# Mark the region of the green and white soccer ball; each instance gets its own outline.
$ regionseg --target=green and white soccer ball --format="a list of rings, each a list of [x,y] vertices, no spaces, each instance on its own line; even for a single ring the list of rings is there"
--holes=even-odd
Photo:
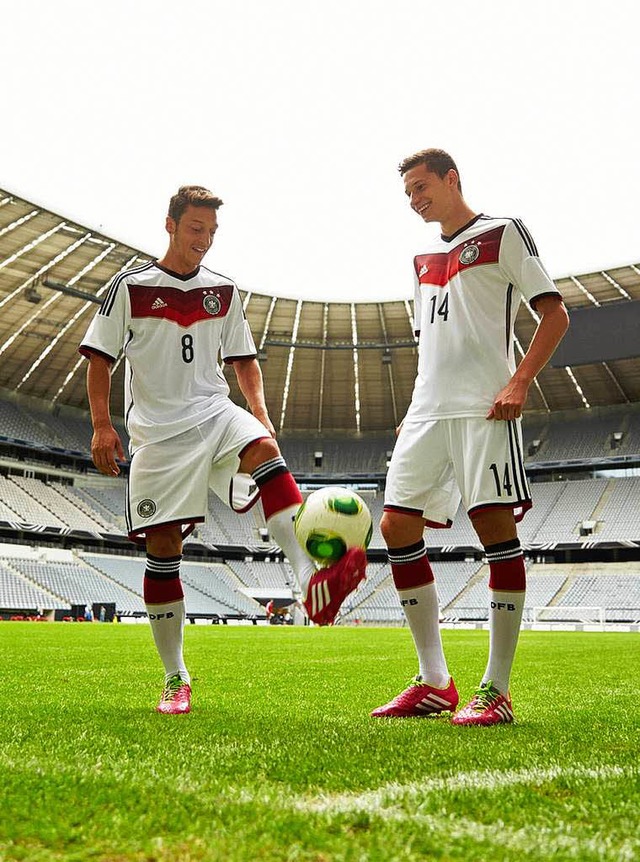
[[[323,566],[334,563],[353,547],[367,548],[371,540],[373,527],[370,511],[362,498],[354,492],[346,488],[338,487],[326,487],[311,493],[299,508],[294,520],[294,530],[299,543],[313,559]]]

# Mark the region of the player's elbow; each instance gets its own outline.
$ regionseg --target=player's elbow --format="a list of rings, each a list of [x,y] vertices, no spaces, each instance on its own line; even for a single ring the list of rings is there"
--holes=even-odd
[[[564,336],[570,325],[570,319],[564,301],[553,300],[545,304],[544,308],[540,309],[542,320],[544,320],[547,326],[553,327],[554,330],[560,338]]]
[[[558,311],[559,319],[558,323],[561,330],[562,335],[564,335],[568,329],[570,325],[570,320],[568,312],[564,303],[560,303]]]

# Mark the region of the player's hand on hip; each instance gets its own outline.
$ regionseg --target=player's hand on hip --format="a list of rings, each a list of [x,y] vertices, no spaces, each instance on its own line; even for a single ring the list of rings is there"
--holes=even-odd
[[[91,451],[93,463],[100,472],[106,475],[115,476],[119,475],[120,469],[116,460],[125,461],[125,453],[119,436],[113,427],[110,426],[96,429],[95,428],[91,444]]]
[[[528,392],[528,385],[517,381],[511,380],[496,396],[493,404],[486,416],[486,420],[512,420],[520,417],[526,401]]]

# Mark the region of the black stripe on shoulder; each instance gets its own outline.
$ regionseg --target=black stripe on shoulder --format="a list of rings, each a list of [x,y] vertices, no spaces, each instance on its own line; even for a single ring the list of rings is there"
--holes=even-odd
[[[100,309],[98,313],[103,316],[109,316],[111,311],[119,288],[123,280],[129,277],[133,274],[138,274],[152,267],[154,262],[149,262],[140,266],[129,269],[115,277],[103,301]]]
[[[533,239],[528,230],[520,219],[515,218],[510,220],[512,221],[519,233],[527,249],[532,256],[539,256],[537,248]]]

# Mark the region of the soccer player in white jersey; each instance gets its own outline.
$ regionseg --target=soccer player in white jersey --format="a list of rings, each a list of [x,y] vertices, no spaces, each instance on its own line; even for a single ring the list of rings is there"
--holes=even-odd
[[[231,507],[235,474],[250,474],[256,489],[246,508],[260,497],[269,531],[285,553],[297,576],[309,617],[320,626],[332,623],[343,601],[365,575],[366,557],[363,551],[350,552],[332,566],[319,571],[295,539],[292,519],[303,498],[280,452],[266,406],[260,365],[235,282],[202,266],[217,229],[217,214],[222,201],[202,186],[183,186],[171,199],[166,224],[170,244],[163,258],[116,275],[79,349],[89,360],[87,386],[93,426],[92,455],[96,467],[106,475],[117,475],[124,451],[109,414],[111,367],[122,350],[126,359],[125,400],[131,459],[127,492],[126,517],[130,539],[146,544],[147,560],[142,589],[156,646],[165,670],[165,683],[158,711],[168,714],[187,713],[191,706],[191,681],[183,656],[185,606],[180,574],[183,540],[207,512],[209,486]],[[218,363],[218,357],[232,366],[251,413],[229,400],[229,387]]]
[[[418,674],[406,690],[371,714],[375,717],[403,717],[455,712],[460,698],[446,662],[440,634],[438,596],[424,541],[424,527],[449,527],[462,498],[489,564],[489,661],[474,697],[451,720],[457,725],[490,725],[514,721],[509,685],[525,598],[525,566],[515,524],[532,505],[523,461],[520,419],[531,383],[553,354],[568,327],[568,317],[561,296],[542,265],[530,234],[518,219],[494,218],[474,212],[465,201],[456,164],[445,151],[430,148],[405,159],[399,167],[411,208],[427,223],[440,223],[441,234],[415,261],[415,330],[419,338],[417,375],[410,406],[400,428],[389,468],[381,528],[387,547],[394,583],[411,630],[418,657]],[[516,370],[512,329],[520,300],[527,301],[540,320],[530,345]]]

